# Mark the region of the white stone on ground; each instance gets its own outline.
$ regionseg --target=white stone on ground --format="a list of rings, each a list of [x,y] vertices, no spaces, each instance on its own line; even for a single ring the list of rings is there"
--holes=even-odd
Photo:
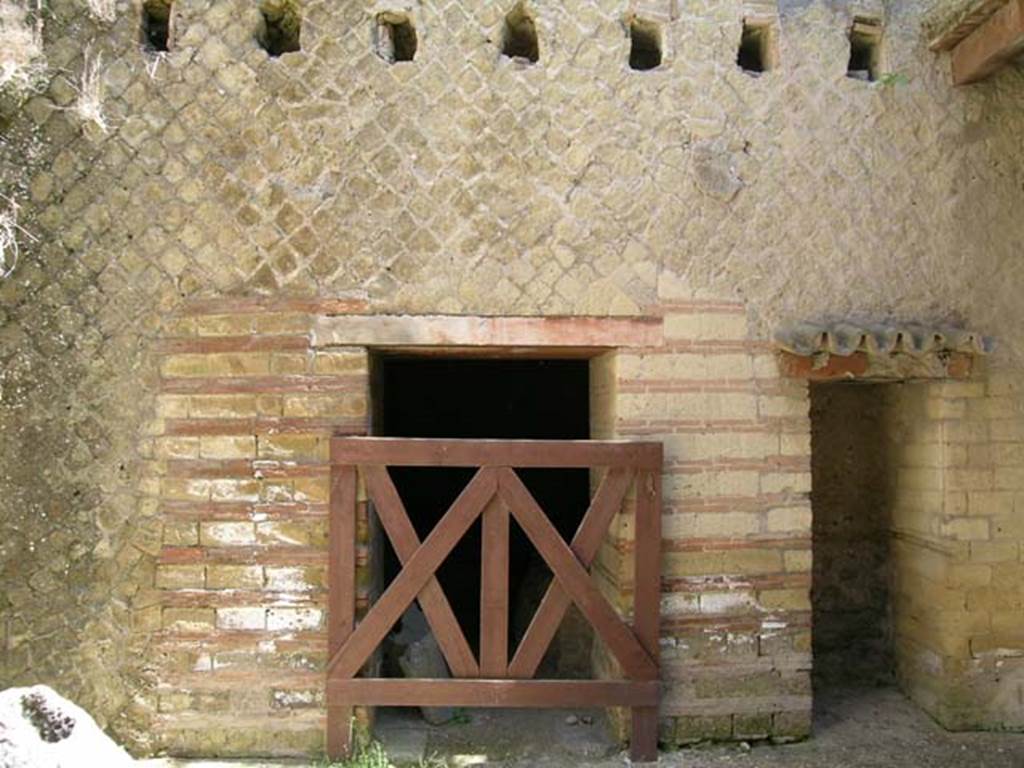
[[[93,718],[84,710],[46,686],[39,685],[25,688],[11,688],[0,692],[0,768],[118,768],[135,765],[133,759],[100,729]]]

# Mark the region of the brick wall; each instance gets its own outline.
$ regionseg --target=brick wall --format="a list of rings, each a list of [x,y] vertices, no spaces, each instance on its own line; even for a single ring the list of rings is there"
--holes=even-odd
[[[155,574],[156,599],[147,620],[156,631],[158,713],[155,724],[160,742],[173,753],[232,755],[317,753],[323,744],[323,668],[327,646],[324,626],[329,438],[332,434],[365,434],[367,421],[367,353],[363,347],[313,351],[309,337],[314,314],[349,307],[343,302],[222,303],[216,307],[197,305],[175,321],[161,347],[162,393],[148,442],[152,499],[163,521],[162,548]]]
[[[1024,413],[1021,409],[1019,378],[1011,371],[979,371],[975,381],[907,385],[893,391],[889,402],[898,472],[894,525],[894,609],[898,671],[902,687],[947,728],[1021,728],[1024,722],[1020,699],[1024,691],[1024,562],[1021,558],[1024,539]]]
[[[365,344],[409,342],[408,328],[416,327],[415,345],[436,343],[472,333],[472,344],[621,344],[592,361],[593,436],[659,438],[666,447],[662,642],[666,683],[662,735],[670,743],[707,738],[800,737],[809,729],[810,580],[809,441],[806,385],[780,379],[770,347],[748,340],[746,313],[739,304],[679,299],[653,309],[660,318],[638,323],[552,319],[528,322],[338,316],[363,310],[345,302],[245,302],[194,305],[174,322],[161,347],[162,390],[158,417],[148,430],[149,492],[163,522],[163,545],[154,577],[152,607],[142,612],[141,628],[155,631],[159,711],[156,726],[160,741],[170,752],[196,754],[312,754],[322,747],[327,475],[327,449],[330,434],[364,434],[367,426],[368,359]],[[627,612],[631,591],[631,528],[622,515],[595,568],[607,593]],[[597,672],[613,674],[612,663],[598,650]]]
[[[672,744],[708,739],[798,738],[809,734],[811,707],[811,548],[809,392],[807,382],[783,378],[772,346],[749,338],[746,312],[739,303],[665,295],[648,320],[423,318],[367,315],[357,302],[296,300],[195,303],[173,321],[160,345],[161,390],[157,414],[143,439],[146,502],[162,520],[162,547],[151,582],[139,597],[136,630],[153,633],[158,712],[154,726],[160,744],[174,753],[233,755],[314,755],[323,745],[324,622],[329,439],[332,434],[366,434],[368,418],[368,344],[442,346],[447,344],[615,347],[593,359],[591,397],[593,436],[661,440],[665,447],[662,593],[663,741]],[[1012,725],[1024,654],[1020,625],[1022,575],[1020,505],[1024,504],[1024,418],[1010,398],[1017,384],[1009,375],[994,374],[982,380],[889,386],[883,399],[891,465],[893,604],[899,678],[912,696],[948,726]],[[619,516],[594,568],[605,593],[627,614],[631,598],[632,534],[629,515]],[[594,671],[614,675],[614,662],[598,646]],[[365,607],[370,569],[361,569]]]
[[[810,433],[806,384],[780,379],[773,351],[765,344],[748,340],[746,313],[740,304],[668,298],[660,308],[665,322],[664,343],[656,348],[624,350],[617,355],[615,436],[662,440],[665,447],[662,628],[663,675],[666,685],[662,709],[662,740],[669,744],[711,739],[799,738],[809,733],[811,704],[810,671]],[[600,569],[618,584],[620,596],[629,594],[630,532],[625,522],[600,555]]]

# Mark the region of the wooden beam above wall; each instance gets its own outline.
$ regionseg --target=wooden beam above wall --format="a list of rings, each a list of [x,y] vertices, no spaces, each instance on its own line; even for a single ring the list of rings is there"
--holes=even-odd
[[[954,85],[964,85],[977,82],[991,75],[1024,50],[1024,0],[1010,0],[1004,6],[994,13],[991,17],[955,46],[952,52],[952,65]]]
[[[968,36],[986,21],[1000,8],[1005,4],[1008,0],[969,0],[966,6],[956,18],[953,23],[949,24],[938,33],[933,36],[929,43],[929,48],[934,51],[951,51],[960,42]]]

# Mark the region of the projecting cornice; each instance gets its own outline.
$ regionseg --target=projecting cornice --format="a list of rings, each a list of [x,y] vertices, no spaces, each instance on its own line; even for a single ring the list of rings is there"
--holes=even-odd
[[[786,376],[816,380],[859,379],[891,380],[965,378],[970,375],[974,356],[988,354],[993,348],[992,340],[977,333],[961,329],[915,325],[888,325],[868,327],[850,324],[801,324],[779,329],[773,337],[780,351],[783,370]]]

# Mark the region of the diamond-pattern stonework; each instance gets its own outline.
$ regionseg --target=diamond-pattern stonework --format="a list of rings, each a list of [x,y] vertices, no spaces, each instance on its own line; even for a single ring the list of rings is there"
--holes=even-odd
[[[514,3],[424,0],[412,9],[419,42],[415,61],[390,64],[373,47],[376,1],[304,3],[300,51],[272,58],[259,46],[260,8],[249,0],[176,0],[169,54],[143,51],[138,4],[120,2],[112,25],[91,18],[83,2],[51,0],[44,23],[47,81],[38,93],[0,98],[0,192],[20,205],[21,262],[0,288],[0,634],[4,683],[52,681],[140,752],[155,749],[211,754],[308,754],[321,749],[322,683],[322,444],[334,428],[365,429],[365,360],[310,347],[312,317],[338,312],[539,315],[665,315],[689,301],[718,323],[732,312],[730,333],[681,332],[679,348],[729,340],[743,360],[683,417],[644,387],[616,395],[622,412],[608,429],[621,435],[673,433],[680,456],[692,451],[691,433],[739,408],[740,427],[772,443],[743,442],[761,468],[676,481],[679,492],[733,497],[751,481],[752,515],[767,513],[767,497],[798,506],[806,501],[806,445],[789,450],[807,430],[805,390],[777,379],[763,343],[776,323],[807,319],[962,322],[1003,339],[996,367],[1020,360],[1022,264],[1020,70],[1011,67],[979,87],[952,89],[947,56],[929,53],[915,2],[783,3],[777,68],[753,78],[735,64],[744,11],[738,0],[533,0],[541,57],[535,65],[501,56],[503,20]],[[846,77],[850,20],[862,14],[884,17],[884,70],[902,76],[870,84]],[[274,337],[265,359],[233,357],[225,373],[185,358],[169,373],[167,356],[221,354],[200,345],[180,353],[176,339]],[[717,685],[690,670],[665,729],[728,736],[733,711],[686,710],[688,697]],[[633,11],[662,25],[664,63],[650,72],[629,69],[628,17]],[[786,572],[780,592],[806,590],[807,542],[747,558]],[[766,662],[748,647],[724,645],[677,616],[666,643],[692,632],[691,659],[733,653],[754,667]],[[759,670],[760,695],[806,702],[807,668]],[[99,60],[105,126],[83,122],[75,108],[84,69]],[[676,575],[665,611],[697,612],[700,570]],[[763,657],[806,658],[807,624],[794,624]],[[768,711],[780,737],[807,730],[802,705]],[[276,379],[273,393],[219,391],[227,379],[252,375]],[[283,460],[277,452],[298,452],[306,468],[256,479],[254,465]],[[284,507],[285,522],[261,521],[219,502]],[[327,389],[310,402],[293,396],[302,376]],[[267,728],[269,702],[306,701],[283,713]],[[199,671],[227,669],[227,683],[196,681]],[[235,303],[223,313],[193,308],[225,296]],[[283,562],[261,557],[278,545],[297,547]],[[775,595],[796,613],[806,612],[805,598]],[[246,688],[254,669],[274,688]],[[722,682],[708,699],[741,696]],[[677,542],[706,534],[680,527]],[[728,400],[737,385],[749,400]],[[201,587],[201,605],[184,597]],[[229,728],[216,717],[237,712]],[[194,375],[208,391],[189,390]],[[1015,389],[1007,409],[1021,409]]]

